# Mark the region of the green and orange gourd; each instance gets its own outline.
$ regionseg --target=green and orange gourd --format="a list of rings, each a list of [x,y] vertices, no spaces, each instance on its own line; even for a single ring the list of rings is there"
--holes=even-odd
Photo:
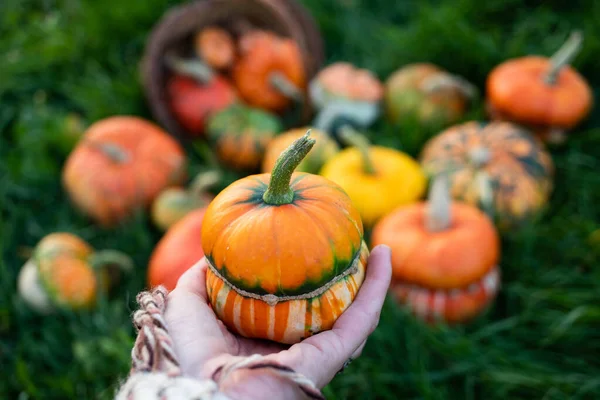
[[[248,176],[233,183],[222,191],[210,204],[204,217],[201,241],[209,265],[206,282],[209,299],[216,314],[230,330],[246,337],[267,339],[288,344],[295,343],[316,333],[331,328],[336,320],[353,301],[364,279],[369,251],[363,237],[363,226],[360,216],[347,195],[338,185],[318,175],[294,172],[296,167],[316,143],[307,133],[288,147],[280,156],[271,173]]]

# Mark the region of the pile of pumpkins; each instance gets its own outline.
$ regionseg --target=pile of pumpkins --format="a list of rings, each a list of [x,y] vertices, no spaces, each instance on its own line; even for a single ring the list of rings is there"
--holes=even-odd
[[[75,206],[106,229],[127,221],[137,209],[148,210],[156,227],[165,233],[151,255],[148,268],[148,286],[164,285],[173,290],[180,275],[204,256],[208,260],[207,289],[214,310],[230,329],[243,335],[293,343],[328,328],[353,300],[364,279],[370,248],[383,243],[392,248],[393,280],[389,293],[425,321],[465,322],[482,313],[500,289],[500,234],[519,228],[540,215],[552,192],[554,165],[544,143],[562,139],[591,112],[592,94],[584,78],[568,64],[581,46],[581,33],[574,33],[553,57],[529,56],[507,60],[490,72],[485,98],[491,121],[461,121],[478,89],[465,80],[429,63],[408,64],[391,74],[384,84],[372,73],[346,62],[335,62],[323,68],[309,80],[304,70],[301,53],[293,40],[265,30],[252,29],[236,40],[225,29],[209,26],[200,30],[194,40],[193,57],[186,58],[167,53],[165,61],[172,74],[167,84],[171,110],[189,133],[189,140],[207,140],[222,165],[246,175],[217,194],[209,190],[222,180],[222,170],[212,169],[189,177],[184,146],[158,125],[135,116],[112,116],[96,122],[86,131],[63,167],[63,186]],[[46,311],[63,304],[75,308],[92,305],[96,291],[111,286],[97,275],[107,263],[124,272],[132,267],[126,256],[115,252],[104,261],[88,244],[69,234],[56,233],[40,242],[21,279],[20,291],[28,303]],[[399,150],[370,143],[362,132],[381,117],[396,125],[407,119],[441,130],[426,142],[418,160]],[[308,104],[315,110],[312,122],[285,128],[280,114]],[[253,318],[241,318],[233,312],[233,303],[253,312]],[[268,314],[275,331],[259,324]],[[87,277],[72,280],[76,273]]]

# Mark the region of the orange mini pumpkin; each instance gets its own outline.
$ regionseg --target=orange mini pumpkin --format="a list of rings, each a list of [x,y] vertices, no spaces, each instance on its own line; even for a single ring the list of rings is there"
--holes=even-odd
[[[300,49],[292,39],[280,37],[274,33],[260,30],[253,30],[241,37],[239,44],[239,57],[232,70],[232,75],[238,91],[243,99],[250,105],[280,113],[290,106],[292,100],[302,101],[303,93],[306,88],[306,75]]]
[[[392,282],[389,289],[398,302],[406,306],[417,316],[429,322],[444,321],[450,323],[466,322],[483,311],[496,296],[500,286],[500,271],[498,266],[500,242],[498,234],[491,220],[477,208],[464,203],[451,203],[446,176],[440,175],[432,184],[429,202],[422,202],[398,209],[381,220],[373,230],[372,245],[387,244],[392,250]]]
[[[186,156],[181,146],[170,136],[155,124],[135,116],[115,116],[98,121],[89,127],[67,160],[62,173],[62,181],[67,192],[76,207],[105,227],[113,226],[127,217],[138,208],[146,208],[161,191],[167,187],[182,184],[186,176]]]
[[[199,57],[209,66],[216,69],[225,69],[230,67],[234,62],[236,54],[236,50],[234,40],[231,34],[227,31],[221,28],[213,26],[207,26],[198,32],[194,38],[194,48],[197,56]]]
[[[524,128],[511,123],[498,121],[489,123],[470,121],[447,129],[428,141],[421,154],[421,164],[426,173],[432,177],[442,174],[450,174],[452,197],[482,208],[490,215],[502,230],[517,228],[535,216],[547,202],[553,186],[554,165],[549,154]]]
[[[152,253],[150,258],[147,275],[147,282],[151,288],[162,284],[168,290],[173,290],[176,286],[177,282],[182,274],[204,257],[202,245],[198,240],[201,234],[202,226],[206,208],[202,207],[190,212],[171,226],[157,244]]]
[[[363,226],[358,212],[345,192],[336,184],[320,176],[306,173],[294,173],[294,169],[316,142],[307,133],[282,153],[271,174],[254,175],[238,180],[222,191],[208,207],[202,229],[202,244],[209,266],[206,282],[209,299],[216,313],[229,329],[246,337],[261,338],[289,344],[295,343],[320,331],[330,329],[335,321],[353,301],[364,279],[369,251],[363,239]]]
[[[29,307],[42,314],[51,314],[60,309],[80,310],[94,308],[99,292],[106,292],[116,284],[122,272],[130,272],[133,268],[133,261],[126,254],[113,250],[96,251],[85,241],[72,233],[56,232],[46,236],[39,241],[34,250],[33,255],[21,269],[18,280],[18,292],[20,296]]]
[[[531,55],[508,60],[494,68],[489,75],[487,81],[488,110],[492,118],[513,121],[526,126],[539,133],[541,138],[550,142],[561,142],[566,138],[565,133],[580,123],[590,112],[593,101],[592,92],[588,83],[575,69],[568,65],[581,47],[582,35],[576,31],[563,46],[550,58]]]

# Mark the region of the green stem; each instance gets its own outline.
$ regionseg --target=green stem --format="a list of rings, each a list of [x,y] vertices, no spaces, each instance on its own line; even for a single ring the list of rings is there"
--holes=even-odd
[[[123,272],[128,273],[134,269],[134,264],[132,259],[127,254],[114,250],[101,250],[92,254],[88,260],[88,262],[97,275],[98,285],[101,291],[107,292],[118,283]]]
[[[304,100],[303,96],[301,92],[296,85],[294,85],[283,73],[276,71],[270,74],[269,79],[270,84],[280,93],[284,96],[293,100],[298,103],[302,103]]]
[[[99,143],[91,141],[88,141],[87,144],[92,147],[100,151],[114,162],[117,163],[124,163],[129,161],[129,154],[118,145],[111,143]]]
[[[165,55],[165,59],[167,66],[179,74],[190,77],[198,81],[199,83],[204,84],[209,83],[214,78],[214,74],[210,67],[199,60],[196,59],[188,60],[175,56],[172,52]]]
[[[448,176],[441,174],[434,178],[429,194],[425,222],[427,230],[431,232],[438,232],[446,230],[451,226],[451,197],[449,191],[449,185]]]
[[[213,186],[219,182],[221,178],[221,172],[217,170],[210,170],[212,171],[203,172],[198,174],[191,183],[189,191],[194,197],[198,197],[202,195],[207,189]]]
[[[366,174],[373,175],[376,173],[374,166],[370,153],[370,148],[371,144],[365,136],[359,133],[350,126],[349,125],[345,125],[340,128],[340,138],[349,145],[358,148],[361,153],[363,162],[363,169]]]
[[[280,205],[293,203],[294,193],[290,186],[291,177],[294,171],[300,163],[313,147],[316,141],[310,137],[310,129],[306,134],[292,143],[278,158],[273,168],[269,185],[263,196],[263,201],[268,204],[273,205]]]
[[[581,31],[576,31],[571,34],[567,40],[555,54],[551,58],[551,67],[544,79],[545,83],[552,85],[556,83],[558,75],[564,66],[568,65],[570,63],[580,50],[583,38]]]

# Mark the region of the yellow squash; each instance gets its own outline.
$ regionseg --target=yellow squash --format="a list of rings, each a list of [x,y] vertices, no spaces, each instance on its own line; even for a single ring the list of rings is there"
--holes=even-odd
[[[423,195],[426,188],[426,177],[417,161],[408,155],[395,149],[370,144],[365,137],[345,127],[341,137],[354,146],[346,148],[330,159],[321,169],[320,174],[336,183],[345,190],[358,210],[365,226],[372,227],[375,222],[399,206],[415,202]]]

